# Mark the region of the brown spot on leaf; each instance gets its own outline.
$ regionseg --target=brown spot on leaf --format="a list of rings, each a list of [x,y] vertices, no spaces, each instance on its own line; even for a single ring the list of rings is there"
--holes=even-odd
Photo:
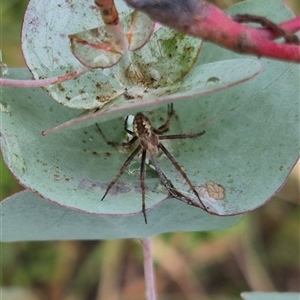
[[[225,188],[221,185],[215,182],[207,182],[203,185],[200,185],[202,186],[196,188],[200,196],[204,197],[213,201],[216,200],[223,200],[226,196],[225,192]]]

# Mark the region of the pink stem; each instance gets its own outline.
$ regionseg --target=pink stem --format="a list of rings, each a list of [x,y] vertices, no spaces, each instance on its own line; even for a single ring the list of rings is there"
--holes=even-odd
[[[149,237],[142,240],[143,249],[144,257],[144,269],[146,288],[146,299],[149,300],[155,300],[157,299],[156,295],[155,280],[153,265],[152,251],[152,247],[151,243],[152,241],[151,237]]]
[[[66,74],[65,75],[51,78],[35,80],[20,80],[12,79],[0,78],[0,86],[5,86],[24,87],[42,87],[48,85],[57,84],[68,80],[73,79],[85,73],[90,70],[90,68],[84,67],[82,68],[77,70]]]
[[[263,31],[234,21],[222,11],[216,7],[208,4],[208,9],[205,15],[200,19],[194,22],[187,31],[186,33],[196,36],[199,36],[205,40],[210,41],[239,53],[251,54],[259,56],[297,62],[300,63],[300,47],[296,45],[277,43],[266,39],[266,35],[261,32]]]
[[[146,13],[155,21],[187,34],[209,41],[236,52],[241,53],[295,62],[300,62],[300,46],[292,44],[282,43],[283,44],[270,41],[279,36],[271,30],[263,28],[257,28],[242,24],[235,21],[216,6],[210,4],[203,0],[190,0],[182,1],[160,0],[150,0],[146,1],[140,0],[125,0],[129,5]],[[283,23],[283,29],[291,33],[298,31],[300,26],[300,17],[294,19]]]

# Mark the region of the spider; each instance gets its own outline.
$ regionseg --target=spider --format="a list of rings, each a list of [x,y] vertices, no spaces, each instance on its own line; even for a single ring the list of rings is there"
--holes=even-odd
[[[137,154],[142,151],[140,171],[140,180],[142,195],[142,210],[146,225],[147,223],[145,195],[146,162],[146,154],[149,153],[152,162],[162,183],[166,188],[171,196],[190,204],[194,202],[182,194],[177,190],[159,167],[156,157],[160,150],[162,151],[180,173],[198,199],[202,209],[207,210],[194,186],[189,179],[186,173],[171,154],[161,142],[162,140],[194,138],[204,135],[205,131],[193,134],[162,135],[169,130],[169,125],[171,118],[174,114],[173,104],[168,105],[168,114],[166,122],[156,130],[152,125],[149,119],[144,114],[140,112],[135,115],[133,122],[133,132],[127,128],[127,123],[128,117],[125,119],[124,130],[133,137],[127,142],[121,143],[108,141],[104,134],[96,122],[96,125],[105,142],[111,146],[117,146],[130,147],[138,140],[139,144],[129,156],[120,169],[117,175],[109,184],[101,200],[102,202],[109,191],[119,179]]]

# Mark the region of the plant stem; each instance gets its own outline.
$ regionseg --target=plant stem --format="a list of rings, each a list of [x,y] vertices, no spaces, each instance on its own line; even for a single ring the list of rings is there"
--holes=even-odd
[[[114,49],[124,54],[128,51],[128,42],[123,30],[123,27],[119,20],[118,12],[115,6],[114,1],[115,0],[95,0],[95,4],[96,4],[100,12],[102,19],[105,24],[106,30],[111,36],[112,37],[111,42],[113,43]]]
[[[195,0],[177,1],[163,0],[159,1],[153,0],[144,1],[140,0],[125,0],[129,5],[146,13],[152,20],[189,35],[201,38],[205,41],[211,42],[235,52],[239,53],[257,55],[255,56],[264,57],[300,63],[300,47],[298,44],[278,43],[271,40],[278,37],[278,34],[267,28],[258,28],[236,22],[231,16],[227,15],[217,7],[203,0]],[[290,34],[299,30],[299,22],[300,18],[298,17],[283,23],[281,28]]]
[[[149,237],[147,238],[142,240],[143,249],[144,257],[144,269],[146,288],[146,299],[149,300],[155,300],[157,299],[156,295],[155,280],[152,257],[152,239],[153,238]]]
[[[42,87],[48,85],[56,84],[72,79],[76,78],[81,75],[91,70],[92,69],[85,67],[83,67],[75,71],[73,71],[64,75],[51,78],[32,80],[23,80],[0,78],[0,86],[7,86],[22,87],[26,88],[26,87],[30,88],[35,87]]]

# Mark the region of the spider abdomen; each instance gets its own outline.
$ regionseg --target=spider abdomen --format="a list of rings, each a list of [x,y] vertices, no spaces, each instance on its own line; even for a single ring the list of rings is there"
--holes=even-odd
[[[141,113],[137,113],[135,117],[133,122],[133,126],[134,132],[138,138],[143,149],[147,150],[150,154],[154,155],[158,153],[159,137],[154,133],[153,128],[150,121],[145,115]]]

